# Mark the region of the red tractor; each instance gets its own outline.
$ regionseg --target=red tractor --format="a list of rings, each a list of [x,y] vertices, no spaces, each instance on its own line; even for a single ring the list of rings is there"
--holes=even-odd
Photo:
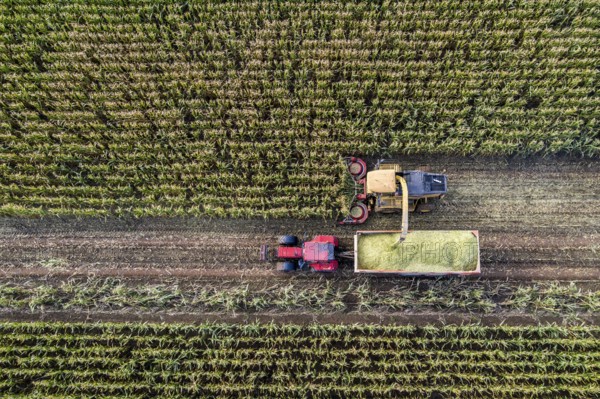
[[[336,253],[338,249],[338,240],[335,236],[325,235],[321,235],[315,236],[312,240],[301,243],[296,236],[290,235],[286,235],[279,238],[279,245],[274,253],[270,253],[268,245],[261,245],[260,261],[268,261],[274,258],[278,260],[277,265],[277,270],[287,272],[298,270],[311,270],[317,272],[332,272],[338,269],[338,260],[336,260]]]

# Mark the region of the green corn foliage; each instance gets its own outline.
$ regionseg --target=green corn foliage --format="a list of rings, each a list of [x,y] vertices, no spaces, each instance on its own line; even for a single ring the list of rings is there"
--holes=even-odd
[[[0,215],[156,216],[267,217],[333,216],[340,207],[345,185],[338,177],[338,160],[343,155],[451,154],[468,155],[553,154],[600,156],[600,97],[597,92],[600,39],[600,12],[595,0],[545,0],[524,2],[439,0],[383,2],[283,1],[272,2],[79,1],[4,0],[0,7]]]
[[[531,327],[435,326],[351,325],[202,324],[196,325],[13,323],[0,323],[0,394],[12,397],[190,397],[339,397],[432,397],[549,398],[553,397],[580,398],[596,397],[600,393],[596,377],[600,371],[600,330],[596,327],[560,327],[553,325]]]

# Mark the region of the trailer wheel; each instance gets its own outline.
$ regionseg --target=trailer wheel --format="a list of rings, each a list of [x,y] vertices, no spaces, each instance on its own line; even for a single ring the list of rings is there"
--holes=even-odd
[[[295,266],[295,262],[289,261],[285,261],[283,262],[277,262],[276,269],[277,271],[286,272],[290,272],[295,270],[296,268]]]
[[[290,235],[285,235],[280,237],[278,242],[279,242],[280,245],[284,245],[293,246],[297,244],[298,243],[298,239],[296,236]]]

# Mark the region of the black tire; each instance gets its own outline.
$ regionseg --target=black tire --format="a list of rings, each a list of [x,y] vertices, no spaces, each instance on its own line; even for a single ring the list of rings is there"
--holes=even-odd
[[[280,245],[294,246],[295,245],[298,243],[298,239],[296,236],[290,235],[285,235],[280,237],[278,242],[279,242]]]
[[[416,210],[417,213],[422,214],[430,213],[432,211],[436,209],[436,207],[435,203],[427,202],[429,203],[421,203],[417,205]]]
[[[307,271],[311,269],[311,268],[308,262],[302,261],[301,260],[298,264],[298,268],[296,268],[300,271]]]
[[[277,262],[276,270],[278,271],[285,272],[290,272],[296,270],[296,266],[295,262],[291,261],[286,261],[282,262]]]

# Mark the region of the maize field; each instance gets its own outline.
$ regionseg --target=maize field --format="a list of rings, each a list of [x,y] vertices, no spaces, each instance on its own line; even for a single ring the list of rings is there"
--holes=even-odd
[[[600,398],[600,106],[600,3],[596,0],[397,0],[184,1],[180,0],[2,0],[0,4],[0,398],[128,398],[400,398]],[[479,230],[481,276],[456,279],[380,278],[354,273],[352,262],[344,258],[335,274],[279,273],[258,258],[261,244],[276,245],[279,235],[294,234],[304,241],[321,234],[338,236],[340,250],[351,250],[356,227],[337,225],[356,189],[341,160],[346,156],[360,156],[370,165],[380,158],[396,158],[405,170],[428,168],[448,176],[448,193],[429,214],[410,213],[410,228],[432,238],[431,230]],[[398,215],[371,215],[362,231],[398,231],[401,225]],[[372,257],[378,268],[390,256],[378,250]]]
[[[250,324],[246,325],[204,324],[199,326],[138,324],[78,324],[8,323],[0,326],[0,393],[16,397],[77,397],[88,396],[145,398],[224,397],[314,398],[347,397],[359,398],[388,397],[588,398],[600,395],[597,377],[600,366],[600,330],[596,327],[485,327],[469,325],[458,327],[300,325]]]
[[[600,51],[600,12],[596,0],[484,1],[358,1],[341,4],[333,1],[235,2],[200,2],[101,0],[61,2],[5,0],[0,6],[0,166],[0,214],[13,216],[76,215],[283,217],[335,216],[342,205],[340,156],[419,154],[491,155],[570,154],[580,156],[600,156],[598,74]]]

